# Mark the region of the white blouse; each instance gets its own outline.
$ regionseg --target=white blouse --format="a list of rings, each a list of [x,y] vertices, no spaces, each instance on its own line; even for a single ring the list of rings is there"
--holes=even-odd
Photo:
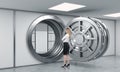
[[[69,34],[66,34],[62,39],[63,42],[69,42]]]

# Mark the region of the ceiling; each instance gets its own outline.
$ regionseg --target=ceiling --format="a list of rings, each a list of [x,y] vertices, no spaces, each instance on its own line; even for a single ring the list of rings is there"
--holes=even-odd
[[[24,10],[31,11],[42,12],[56,14],[70,15],[77,16],[95,17],[100,18],[111,19],[115,19],[120,20],[120,18],[104,17],[103,15],[107,14],[112,13],[120,12],[120,0],[0,0],[0,8],[11,9]],[[66,12],[56,11],[48,10],[48,8],[54,6],[58,4],[62,3],[65,2],[66,2],[78,4],[86,5],[87,7],[81,9],[73,10],[75,11]]]

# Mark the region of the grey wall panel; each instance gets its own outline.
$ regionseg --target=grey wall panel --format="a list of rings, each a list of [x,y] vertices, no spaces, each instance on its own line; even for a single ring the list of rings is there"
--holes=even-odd
[[[0,68],[4,68],[13,67],[13,11],[7,10],[0,10]]]
[[[116,55],[120,55],[120,20],[116,22]]]
[[[115,32],[115,22],[110,20],[102,20],[100,21],[104,22],[107,27],[109,31],[110,37],[110,38],[109,42],[110,40],[109,44],[108,49],[104,55],[105,56],[110,55],[114,55],[115,53],[114,54],[115,46],[115,39],[114,41],[115,37],[115,34],[114,36]]]
[[[41,15],[42,14],[27,12],[23,12],[17,11],[16,14],[16,66],[21,66],[28,65],[39,64],[40,62],[33,57],[29,51],[27,46],[26,39],[26,34],[30,24],[31,24],[33,20],[37,18],[37,17]]]

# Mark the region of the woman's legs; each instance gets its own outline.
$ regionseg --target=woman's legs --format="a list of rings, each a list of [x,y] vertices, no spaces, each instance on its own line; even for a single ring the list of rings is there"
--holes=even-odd
[[[63,68],[67,66],[67,55],[63,55],[64,65],[61,67]]]
[[[70,63],[70,59],[69,55],[64,55],[64,64],[69,64]]]
[[[68,54],[67,57],[67,64],[70,64],[70,58]]]
[[[67,60],[66,60],[67,62],[66,65],[67,63],[66,67],[69,68],[70,68],[70,60],[69,53],[67,56],[66,54]]]
[[[69,54],[63,56],[64,61],[64,65],[61,67],[65,68],[63,67],[68,67],[69,69],[70,65],[70,58]]]
[[[70,59],[69,55],[64,55],[64,64],[69,64],[70,63]]]
[[[64,55],[64,64],[67,64],[67,55]]]

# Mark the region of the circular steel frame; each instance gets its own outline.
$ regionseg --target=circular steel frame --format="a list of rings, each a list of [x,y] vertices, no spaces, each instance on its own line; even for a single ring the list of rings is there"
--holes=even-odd
[[[62,55],[63,47],[62,48],[62,43],[61,39],[63,35],[63,31],[65,27],[62,20],[56,16],[46,15],[42,16],[41,16],[34,20],[30,26],[27,33],[27,42],[29,49],[33,56],[42,62],[54,62],[60,59]],[[50,26],[51,26],[54,31],[55,35],[55,43],[53,47],[54,48],[52,48],[46,53],[37,54],[35,51],[34,47],[33,49],[32,40],[32,35],[33,31],[37,25],[41,23],[41,22],[45,23]]]

